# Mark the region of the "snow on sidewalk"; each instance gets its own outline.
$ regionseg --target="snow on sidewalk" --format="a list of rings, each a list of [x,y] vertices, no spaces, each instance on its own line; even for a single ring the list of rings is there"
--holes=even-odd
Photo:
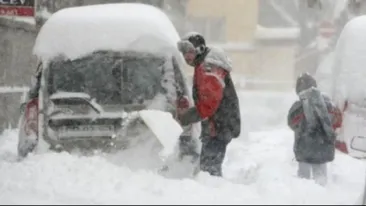
[[[91,157],[78,157],[63,153],[59,154],[51,153],[31,156],[22,162],[16,162],[16,131],[6,131],[0,138],[0,204],[215,204],[353,204],[360,195],[363,188],[365,169],[365,164],[342,154],[337,154],[335,162],[329,165],[330,173],[329,178],[330,184],[325,188],[319,186],[312,181],[299,179],[295,176],[296,172],[296,163],[293,159],[292,146],[292,133],[286,129],[251,133],[248,139],[236,139],[230,144],[224,168],[225,179],[211,177],[206,174],[201,174],[195,179],[168,179],[161,176],[152,171],[141,170],[135,171],[125,167],[116,165],[99,156]]]

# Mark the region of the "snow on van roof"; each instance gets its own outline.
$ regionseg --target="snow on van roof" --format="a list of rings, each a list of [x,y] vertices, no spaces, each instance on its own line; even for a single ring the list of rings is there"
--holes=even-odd
[[[346,24],[338,40],[335,52],[333,67],[333,81],[338,82],[334,86],[333,96],[340,101],[347,99],[352,102],[357,102],[366,99],[366,90],[364,89],[366,86],[366,72],[365,68],[366,62],[366,16],[360,16],[352,19]]]
[[[176,44],[179,39],[179,36],[174,26],[166,14],[158,8],[149,5],[138,3],[117,3],[76,7],[64,9],[57,12],[51,16],[41,29],[37,37],[33,51],[34,54],[44,62],[46,62],[57,56],[64,56],[71,60],[88,54],[98,50],[107,50],[122,51],[129,50],[134,51],[157,52],[167,52],[168,48],[172,48],[176,49]]]

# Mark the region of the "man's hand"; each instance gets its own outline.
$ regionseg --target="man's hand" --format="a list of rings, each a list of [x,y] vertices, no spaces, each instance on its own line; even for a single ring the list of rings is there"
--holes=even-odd
[[[181,124],[181,118],[184,114],[185,113],[186,113],[189,108],[190,105],[189,104],[188,98],[186,96],[182,96],[184,97],[178,98],[178,100],[176,102],[177,107],[176,114],[177,121]]]
[[[183,108],[185,109],[179,108],[177,110],[177,115],[178,119],[187,112],[189,108]]]
[[[181,118],[182,120],[183,115],[187,112],[188,108],[183,108],[185,109],[179,108],[177,110],[177,118],[176,119],[178,123],[182,125]]]
[[[196,107],[190,107],[192,108],[185,109],[178,112],[178,118],[179,122],[182,126],[186,126],[200,121],[202,120],[199,115]]]

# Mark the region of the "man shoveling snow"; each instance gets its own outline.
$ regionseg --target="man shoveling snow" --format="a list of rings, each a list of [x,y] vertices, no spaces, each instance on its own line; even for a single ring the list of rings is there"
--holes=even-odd
[[[180,123],[184,126],[197,122],[201,122],[201,134],[202,148],[200,156],[200,170],[207,172],[215,176],[222,176],[222,164],[225,157],[227,146],[232,139],[240,136],[240,112],[238,98],[230,74],[232,68],[229,60],[222,51],[215,48],[208,48],[205,43],[204,37],[197,33],[188,33],[178,44],[178,48],[182,53],[187,64],[194,67],[193,88],[193,98],[196,106],[181,112],[179,116]]]

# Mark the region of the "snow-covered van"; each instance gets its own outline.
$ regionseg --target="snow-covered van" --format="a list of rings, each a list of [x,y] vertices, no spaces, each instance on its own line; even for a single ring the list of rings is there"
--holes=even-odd
[[[178,108],[185,109],[193,104],[183,72],[184,62],[177,48],[179,36],[175,28],[167,16],[158,8],[144,4],[122,3],[86,6],[63,9],[53,14],[42,27],[36,39],[33,52],[40,62],[36,74],[37,81],[29,92],[20,121],[18,152],[22,157],[40,147],[58,151],[70,151],[74,149],[100,149],[108,152],[121,150],[130,146],[138,136],[144,132],[143,128],[144,122],[141,118],[132,118],[136,112],[144,110],[150,111],[155,110],[172,113],[171,117],[175,117]],[[199,126],[195,125],[185,128],[181,136],[181,142],[193,143],[198,134]],[[166,123],[162,117],[150,115],[149,126],[156,124],[163,128]],[[169,133],[169,126],[165,125],[165,131]],[[188,146],[181,144],[182,148]]]
[[[360,16],[354,18],[347,23],[343,29],[337,43],[333,56],[328,57],[333,61],[326,63],[331,69],[324,73],[328,73],[327,89],[331,97],[336,103],[339,108],[343,111],[343,123],[338,135],[337,144],[338,149],[354,157],[361,158],[366,158],[366,37],[366,16]]]

